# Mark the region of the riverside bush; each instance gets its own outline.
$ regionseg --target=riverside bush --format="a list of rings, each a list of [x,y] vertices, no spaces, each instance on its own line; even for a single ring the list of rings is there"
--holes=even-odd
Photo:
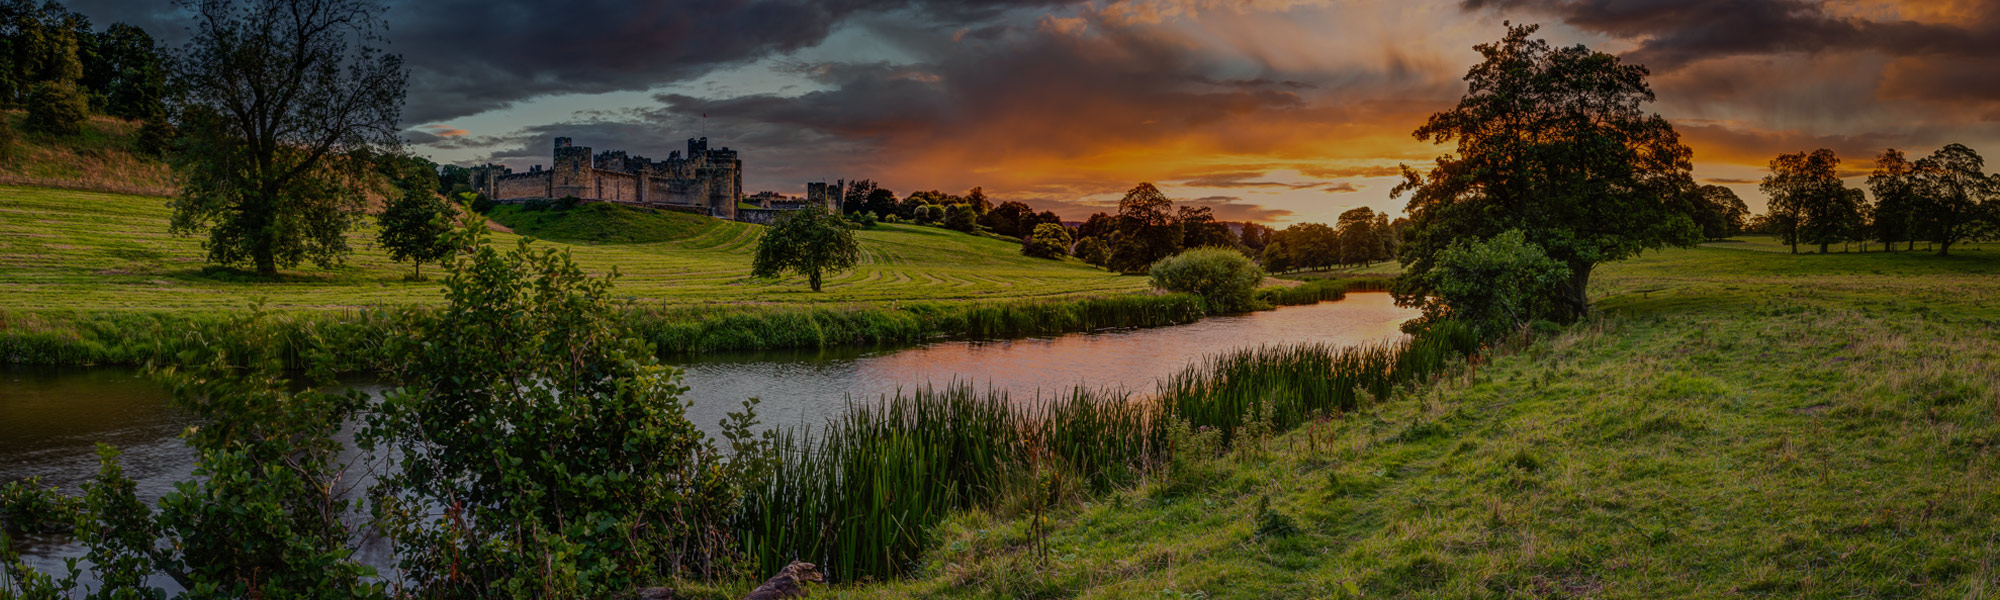
[[[1425,318],[1410,323],[1406,328],[1419,328],[1446,319],[1462,321],[1492,336],[1537,319],[1562,316],[1561,300],[1572,276],[1569,267],[1549,256],[1518,230],[1510,230],[1487,240],[1459,240],[1446,247],[1429,270],[1420,276],[1421,283],[1433,293],[1421,303]]]
[[[1253,261],[1236,251],[1222,248],[1200,248],[1183,252],[1155,263],[1148,272],[1151,282],[1155,287],[1169,291],[1193,294],[1203,297],[1210,313],[1227,313],[1251,310],[1254,306],[1253,292],[1264,277],[1264,271]]]

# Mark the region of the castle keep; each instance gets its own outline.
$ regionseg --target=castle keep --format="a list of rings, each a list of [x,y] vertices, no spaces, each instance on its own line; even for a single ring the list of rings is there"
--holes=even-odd
[[[573,146],[569,137],[559,137],[554,140],[553,166],[546,170],[537,165],[526,173],[516,173],[504,166],[490,165],[473,168],[473,188],[494,200],[506,202],[573,197],[587,201],[601,201],[694,211],[725,219],[736,219],[737,203],[742,199],[742,163],[736,152],[727,148],[709,149],[707,138],[689,139],[685,158],[677,150],[658,163],[645,157],[629,156],[624,151],[609,151],[593,155],[590,147]]]

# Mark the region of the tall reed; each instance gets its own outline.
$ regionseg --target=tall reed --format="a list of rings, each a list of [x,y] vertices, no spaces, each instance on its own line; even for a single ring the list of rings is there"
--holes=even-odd
[[[1315,415],[1355,409],[1372,399],[1387,399],[1397,387],[1426,381],[1482,345],[1473,330],[1446,322],[1415,338],[1359,347],[1312,345],[1258,348],[1212,356],[1161,382],[1155,396],[1137,397],[1123,391],[1080,388],[1018,400],[999,390],[981,391],[965,384],[900,392],[874,403],[849,401],[849,411],[820,428],[800,427],[777,430],[773,465],[749,490],[735,527],[744,551],[762,573],[799,559],[820,564],[834,578],[845,581],[902,574],[929,545],[935,527],[953,510],[987,506],[1034,488],[1038,471],[1054,470],[1101,492],[1130,481],[1170,458],[1169,423],[1218,429],[1231,440],[1250,415],[1268,415],[1274,431],[1290,430]]]

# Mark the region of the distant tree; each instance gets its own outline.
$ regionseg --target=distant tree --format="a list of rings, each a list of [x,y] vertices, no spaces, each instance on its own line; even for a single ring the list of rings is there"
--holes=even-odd
[[[1150,281],[1157,288],[1173,292],[1201,295],[1210,313],[1241,312],[1252,308],[1254,290],[1265,277],[1264,271],[1248,258],[1234,249],[1210,247],[1192,249],[1154,263],[1148,271]]]
[[[959,203],[950,205],[944,209],[943,226],[948,229],[964,232],[973,232],[978,228],[977,221],[978,215],[976,210],[971,204]]]
[[[1255,253],[1261,253],[1274,231],[1269,227],[1257,223],[1243,222],[1239,236],[1239,244]]]
[[[1876,167],[1867,182],[1875,198],[1872,227],[1875,239],[1883,244],[1886,251],[1894,252],[1897,242],[1914,244],[1917,222],[1917,211],[1923,200],[1918,189],[1919,183],[1915,164],[1907,160],[1903,152],[1890,148],[1877,157]]]
[[[1032,226],[1023,227],[1024,218],[1031,218],[1034,213],[1029,205],[1016,201],[1006,201],[980,215],[979,223],[993,233],[1018,238],[1028,235],[1033,231]]]
[[[1297,267],[1292,258],[1289,245],[1285,242],[1283,235],[1274,234],[1265,246],[1260,255],[1260,262],[1265,269],[1272,272],[1285,272]]]
[[[1790,245],[1792,253],[1796,254],[1799,243],[1821,244],[1820,253],[1825,253],[1829,243],[1844,240],[1850,226],[1849,211],[1843,206],[1849,199],[1838,176],[1839,160],[1831,149],[1821,149],[1808,153],[1783,154],[1771,161],[1770,172],[1759,186],[1768,197],[1772,217],[1781,239]]]
[[[896,215],[899,202],[894,192],[884,188],[875,187],[869,190],[864,206],[866,210],[874,214],[879,218],[885,218],[892,215]]]
[[[1954,244],[1983,236],[1993,224],[1994,212],[2000,209],[2000,201],[1994,200],[2000,193],[2000,182],[1983,172],[1983,158],[1966,146],[1953,143],[1916,162],[1921,202],[1917,211],[1918,228],[1926,239],[1936,244],[1939,256],[1946,256]]]
[[[1508,230],[1521,230],[1529,241],[1569,268],[1570,280],[1558,299],[1567,317],[1588,313],[1588,279],[1596,264],[1628,258],[1647,248],[1693,245],[1701,235],[1679,199],[1692,187],[1691,154],[1668,121],[1641,108],[1655,97],[1646,80],[1649,70],[1583,46],[1557,48],[1532,37],[1536,25],[1510,26],[1504,40],[1476,47],[1485,59],[1466,74],[1469,90],[1455,108],[1433,115],[1414,135],[1432,143],[1458,142],[1455,154],[1440,157],[1433,169],[1424,175],[1406,167],[1395,195],[1411,194],[1407,209],[1412,235],[1399,254],[1405,270],[1393,289],[1400,304],[1419,305],[1434,293],[1428,273],[1445,250],[1458,240],[1488,240]]]
[[[1175,218],[1171,201],[1151,183],[1141,183],[1129,191],[1121,200],[1117,223],[1117,244],[1113,247],[1109,265],[1115,270],[1126,273],[1143,273],[1156,261],[1181,250],[1182,230]]]
[[[1377,238],[1376,245],[1379,253],[1377,260],[1394,260],[1399,254],[1403,241],[1402,227],[1406,223],[1402,218],[1392,222],[1385,213],[1376,213],[1375,221],[1371,229]]]
[[[167,73],[165,59],[156,42],[144,29],[123,23],[112,25],[96,38],[95,48],[96,60],[87,65],[84,86],[101,94],[105,101],[104,112],[110,115],[133,120],[154,118],[165,113],[166,77]]]
[[[858,261],[858,243],[848,224],[838,216],[826,211],[824,207],[810,205],[780,217],[764,234],[759,241],[753,261],[753,277],[774,278],[788,271],[806,276],[813,292],[820,292],[824,275],[851,269]]]
[[[457,249],[452,237],[454,211],[452,205],[439,195],[437,177],[426,159],[391,161],[398,164],[390,168],[394,179],[394,192],[377,218],[379,228],[378,241],[388,252],[393,261],[412,263],[414,279],[422,279],[421,263],[440,263]]]
[[[1218,247],[1234,247],[1238,244],[1236,236],[1226,224],[1215,221],[1211,207],[1202,207],[1180,206],[1176,218],[1182,230],[1183,238],[1181,244],[1183,248]]]
[[[1703,185],[1695,190],[1695,200],[1698,204],[1693,214],[1697,224],[1701,229],[1705,238],[1713,240],[1731,237],[1741,232],[1749,211],[1746,204],[1729,188],[1718,185]]]
[[[964,202],[972,206],[978,214],[982,216],[994,208],[990,200],[984,193],[982,187],[975,186],[963,198]]]
[[[180,128],[189,151],[175,153],[174,165],[182,181],[173,208],[172,231],[183,236],[206,231],[208,260],[222,264],[249,264],[266,276],[309,258],[322,266],[334,265],[347,254],[346,234],[351,216],[363,204],[362,183],[371,162],[365,157],[398,147],[399,122],[407,75],[401,57],[366,45],[382,38],[384,7],[370,0],[185,0],[194,20],[192,40],[174,64],[173,75],[188,109]]]
[[[1059,223],[1042,223],[1037,225],[1029,237],[1025,239],[1022,248],[1022,254],[1040,258],[1059,259],[1067,255],[1073,240],[1070,230]]]
[[[1434,268],[1424,273],[1426,288],[1434,291],[1417,306],[1425,312],[1417,326],[1446,319],[1458,320],[1480,328],[1490,335],[1536,319],[1558,316],[1566,309],[1562,292],[1570,277],[1567,266],[1549,256],[1517,230],[1508,230],[1490,240],[1461,240],[1450,245],[1437,258]]]
[[[855,214],[867,211],[868,198],[876,188],[875,183],[868,179],[859,179],[849,183],[846,189],[841,204],[842,212],[846,214]]]
[[[1102,240],[1108,240],[1118,229],[1116,217],[1100,212],[1093,214],[1080,225],[1076,234],[1080,238],[1090,237]]]
[[[1078,240],[1075,245],[1074,256],[1088,264],[1101,267],[1106,265],[1110,255],[1109,247],[1098,237],[1085,237]]]
[[[459,193],[472,191],[472,170],[466,167],[450,164],[438,166],[437,173],[437,192],[449,196]]]
[[[74,83],[45,81],[33,85],[29,96],[27,114],[24,120],[24,129],[34,133],[56,136],[70,136],[81,132],[83,124],[90,118],[88,100]]]
[[[1337,262],[1344,265],[1364,265],[1387,257],[1387,250],[1383,246],[1383,239],[1375,230],[1378,215],[1370,208],[1365,206],[1348,210],[1339,215],[1336,226],[1337,246]]]
[[[1285,267],[1289,269],[1320,269],[1334,266],[1341,261],[1340,235],[1336,229],[1320,223],[1298,223],[1275,234],[1273,243],[1282,242]]]

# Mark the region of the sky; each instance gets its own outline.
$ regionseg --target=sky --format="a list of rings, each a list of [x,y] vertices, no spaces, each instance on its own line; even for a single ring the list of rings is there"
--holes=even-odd
[[[1357,206],[1400,215],[1406,200],[1391,197],[1400,164],[1421,169],[1450,149],[1419,141],[1411,133],[1431,114],[1455,105],[1479,44],[1502,38],[1505,22],[1541,24],[1540,36],[1560,45],[1582,44],[1648,67],[1658,100],[1647,108],[1668,118],[1692,149],[1697,180],[1729,186],[1760,212],[1765,202],[1755,183],[1776,154],[1832,148],[1858,187],[1878,152],[1893,147],[1919,157],[1951,142],[2000,153],[2000,1],[1968,0],[409,0],[388,4],[386,49],[403,54],[412,72],[403,115],[411,151],[447,164],[503,163],[520,169],[549,162],[552,137],[572,137],[577,145],[661,158],[701,135],[741,153],[746,190],[802,195],[807,181],[867,178],[900,194],[930,188],[958,194],[978,185],[995,201],[1017,200],[1076,220],[1114,207],[1126,189],[1150,181],[1181,202],[1212,207],[1219,218],[1270,223],[1327,222]],[[71,6],[98,21],[139,23],[171,42],[185,26],[165,1],[72,0]]]

